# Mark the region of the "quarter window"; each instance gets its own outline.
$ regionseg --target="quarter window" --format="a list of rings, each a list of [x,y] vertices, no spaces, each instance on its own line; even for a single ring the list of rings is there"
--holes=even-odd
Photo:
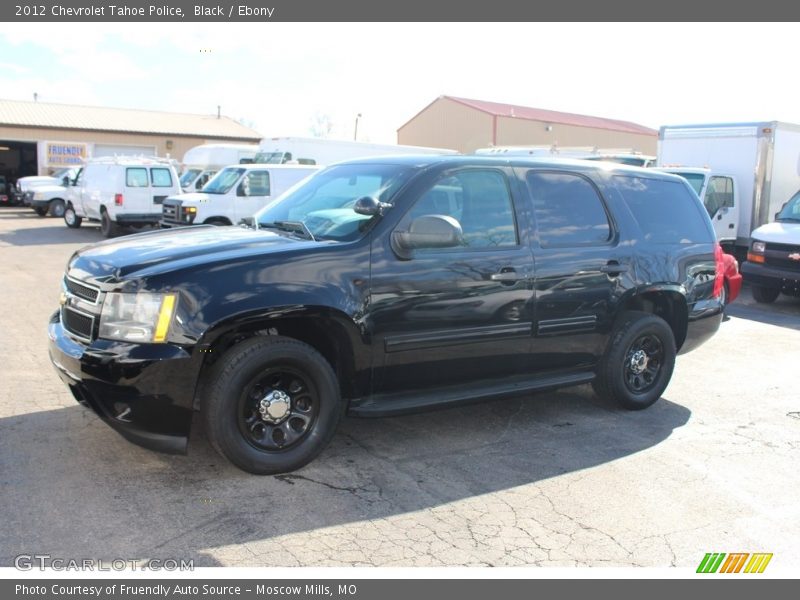
[[[248,195],[253,196],[270,196],[270,186],[269,173],[266,171],[251,171],[245,176],[244,185],[249,190]]]
[[[527,181],[533,201],[540,246],[547,247],[597,245],[607,243],[611,237],[611,229],[603,203],[594,186],[582,176],[568,173],[538,172],[532,171],[527,174]]]
[[[505,176],[497,170],[465,170],[440,180],[419,198],[406,217],[406,223],[422,215],[441,215],[453,217],[461,226],[463,234],[463,245],[472,248],[515,246],[518,242],[512,201]]]
[[[129,187],[148,187],[148,177],[146,168],[126,168],[126,185]]]
[[[169,169],[163,168],[151,168],[151,179],[153,187],[172,187],[172,177]]]

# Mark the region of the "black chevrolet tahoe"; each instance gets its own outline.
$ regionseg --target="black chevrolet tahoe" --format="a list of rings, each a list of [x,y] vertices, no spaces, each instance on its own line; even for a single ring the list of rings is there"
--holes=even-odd
[[[210,443],[239,468],[259,474],[286,472],[307,464],[330,442],[342,415],[379,416],[590,383],[597,394],[635,411],[655,403],[669,383],[677,354],[692,350],[716,333],[721,321],[722,256],[706,212],[683,178],[643,169],[594,162],[470,156],[382,157],[342,163],[325,169],[256,215],[251,228],[202,226],[144,233],[87,247],[71,256],[62,284],[61,305],[49,323],[50,359],[76,398],[131,441],[159,451],[185,452],[193,411],[200,411]]]

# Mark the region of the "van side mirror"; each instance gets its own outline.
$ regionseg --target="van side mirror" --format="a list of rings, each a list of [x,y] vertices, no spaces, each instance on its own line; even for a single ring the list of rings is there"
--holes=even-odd
[[[456,247],[461,246],[463,242],[463,233],[460,223],[453,217],[442,215],[424,215],[414,219],[410,224],[407,231],[401,231],[397,230],[392,233],[391,241],[393,249],[400,258],[409,259],[413,256],[413,251],[419,249],[426,249]]]
[[[383,215],[385,210],[391,207],[390,204],[381,202],[374,198],[369,196],[365,196],[357,199],[352,209],[358,214],[368,216]]]
[[[62,179],[62,185],[65,187],[69,187],[71,183],[70,180],[69,176],[65,175]]]

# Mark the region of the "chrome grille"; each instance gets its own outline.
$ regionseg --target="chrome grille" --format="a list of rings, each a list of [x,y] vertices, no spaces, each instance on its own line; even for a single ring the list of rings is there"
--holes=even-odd
[[[87,285],[65,277],[64,280],[64,284],[68,292],[73,295],[84,300],[94,303],[96,303],[99,295],[99,289]]]

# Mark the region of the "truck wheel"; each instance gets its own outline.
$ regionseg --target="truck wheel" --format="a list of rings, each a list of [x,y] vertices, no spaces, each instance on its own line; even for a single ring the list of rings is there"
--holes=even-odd
[[[337,379],[329,363],[311,346],[293,339],[277,336],[251,338],[235,346],[213,365],[209,377],[210,384],[205,389],[202,407],[206,432],[213,447],[239,468],[254,474],[274,474],[287,472],[300,468],[317,456],[333,437],[343,411]]]
[[[61,199],[55,199],[50,202],[49,207],[49,212],[50,216],[60,218],[64,217],[65,209],[65,202]]]
[[[109,238],[113,237],[118,234],[119,228],[117,224],[111,219],[106,210],[101,210],[100,228],[101,232],[104,237]]]
[[[36,213],[38,215],[42,217],[46,216],[48,211],[48,207],[33,207],[33,209]]]
[[[594,391],[603,399],[616,401],[622,407],[631,410],[640,410],[648,407],[659,399],[669,383],[675,364],[676,350],[673,332],[664,320],[649,313],[637,311],[627,311],[621,314],[612,333],[607,350],[598,367],[596,379],[593,383]]]
[[[759,303],[771,303],[775,301],[780,293],[780,289],[776,288],[756,286],[752,286],[752,297]]]
[[[71,203],[66,206],[63,217],[66,224],[69,228],[79,228],[82,223],[82,218],[77,215],[72,204]]]

